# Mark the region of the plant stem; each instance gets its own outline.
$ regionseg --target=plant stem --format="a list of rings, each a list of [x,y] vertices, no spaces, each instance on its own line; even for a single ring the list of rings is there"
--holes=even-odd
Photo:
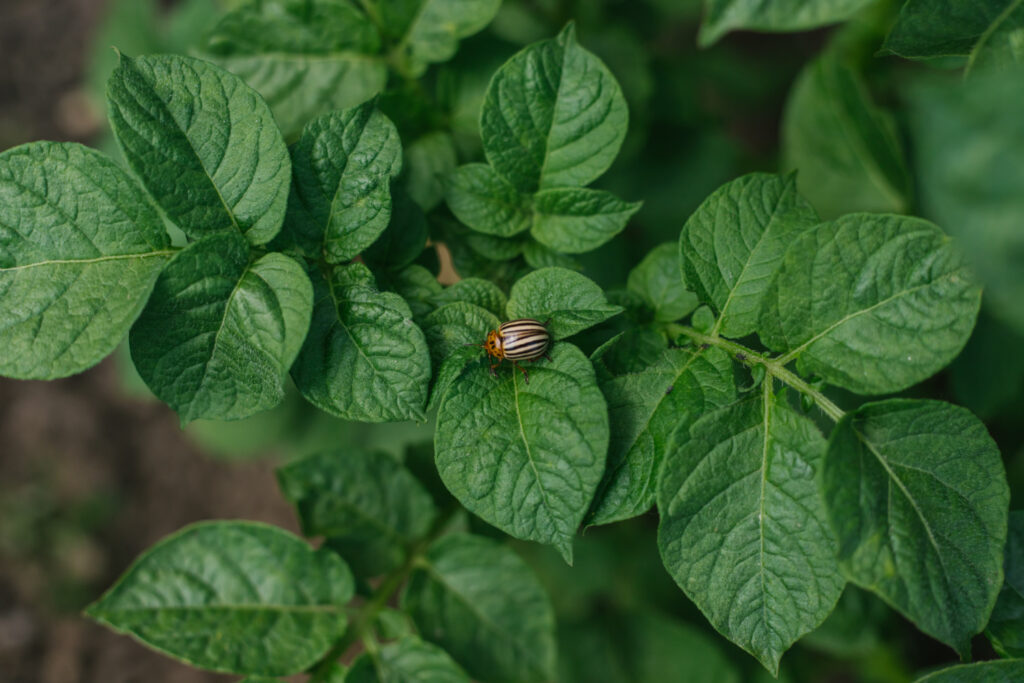
[[[673,324],[669,326],[670,335],[685,335],[699,344],[722,349],[741,363],[761,365],[768,374],[805,395],[811,397],[818,408],[834,421],[838,422],[845,414],[843,410],[800,377],[785,367],[785,363],[776,358],[771,358],[749,348],[718,336],[717,334],[707,335],[685,325]]]
[[[354,644],[362,640],[370,631],[377,613],[386,606],[405,582],[415,567],[422,563],[426,551],[435,539],[442,533],[454,514],[459,510],[459,506],[453,506],[443,512],[434,523],[429,533],[410,548],[403,564],[385,576],[368,601],[362,605],[343,636],[311,670],[311,681],[318,680],[318,676],[325,676],[330,667]]]

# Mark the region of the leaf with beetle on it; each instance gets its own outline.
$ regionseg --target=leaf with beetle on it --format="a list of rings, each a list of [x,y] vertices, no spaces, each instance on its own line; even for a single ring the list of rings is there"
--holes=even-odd
[[[329,113],[310,121],[292,152],[294,175],[286,229],[307,237],[306,241],[321,241],[323,255],[329,263],[340,263],[350,260],[375,242],[389,224],[392,210],[390,182],[401,171],[401,145],[395,125],[378,109],[373,101],[355,108]]]
[[[91,367],[114,350],[141,311],[162,268],[174,253],[160,216],[135,181],[111,161],[92,150],[73,143],[36,142],[16,147],[0,154],[0,342],[5,350],[0,356],[0,375],[23,379],[50,379],[71,375]]]
[[[796,359],[801,372],[816,374],[830,383],[860,394],[878,394],[900,391],[933,375],[954,359],[969,338],[980,304],[980,291],[958,248],[937,226],[923,219],[891,215],[851,214],[830,223],[824,223],[796,238],[785,252],[780,270],[764,297],[757,329],[762,342],[788,360]]]
[[[814,424],[771,393],[771,381],[766,381],[756,395],[703,415],[688,428],[688,436],[678,434],[666,460],[658,490],[659,527],[658,544],[664,564],[674,579],[719,632],[756,657],[775,676],[781,656],[795,641],[821,624],[835,606],[845,583],[835,559],[836,537],[827,523],[817,481],[826,443]]]
[[[346,419],[373,422],[408,420],[422,420],[431,370],[427,345],[422,331],[413,321],[409,304],[395,293],[378,291],[368,267],[355,263],[347,266],[335,266],[325,275],[317,272],[313,278],[314,306],[309,333],[291,370],[293,380],[305,398],[325,412]]]
[[[110,590],[85,610],[86,615],[117,631],[134,636],[156,650],[190,664],[214,671],[239,674],[282,675],[301,672],[320,659],[346,630],[345,607],[355,592],[352,574],[339,556],[326,550],[315,551],[293,534],[258,522],[220,521],[197,523],[163,539],[141,555]]]
[[[511,549],[490,539],[466,534],[452,534],[438,540],[428,550],[422,564],[413,571],[401,599],[401,607],[411,615],[423,637],[442,647],[477,680],[514,683],[518,681],[549,681],[554,679],[555,651],[555,616],[549,597],[529,566]]]
[[[170,219],[193,239],[219,231],[236,229],[255,245],[267,243],[279,232],[285,215],[291,169],[287,148],[264,100],[237,76],[203,60],[173,55],[162,55],[133,58],[123,56],[107,87],[111,126],[129,165]]]
[[[310,324],[313,291],[308,277],[299,263],[280,253],[270,253],[251,263],[248,242],[238,233],[227,232],[200,239],[177,254],[160,275],[147,305],[133,327],[130,338],[133,362],[144,381],[154,394],[178,412],[183,424],[198,418],[215,419],[239,419],[276,406],[284,397],[285,377],[300,348]]]
[[[830,439],[823,466],[822,483],[829,517],[839,537],[839,562],[850,580],[876,593],[925,631],[967,656],[971,636],[983,630],[1002,582],[1003,548],[1006,540],[1009,491],[999,450],[981,422],[964,408],[933,400],[893,399],[864,405],[839,421]]]
[[[440,405],[435,438],[436,466],[447,488],[467,509],[512,536],[554,545],[569,563],[572,558],[572,541],[602,475],[609,434],[607,409],[588,359],[574,346],[566,342],[554,342],[549,352],[551,357],[530,365],[528,384],[518,370],[507,366],[494,378],[485,364],[468,365],[454,381]]]
[[[422,328],[426,337],[434,368],[441,368],[454,353],[468,345],[482,346],[488,332],[499,327],[499,319],[491,312],[475,304],[465,301],[456,301],[440,306],[425,317],[422,322]]]
[[[507,305],[507,310],[509,318],[529,318],[544,323],[550,319],[549,332],[554,340],[570,336],[622,312],[623,308],[609,303],[600,287],[586,276],[564,268],[549,267],[537,270],[523,277],[513,285]]]
[[[381,46],[379,31],[367,16],[344,0],[262,0],[258,2],[247,2],[226,14],[207,35],[203,47],[204,55],[240,77],[262,95],[269,105],[286,138],[293,140],[309,120],[328,111],[350,108],[363,103],[384,89],[387,77],[387,64],[378,53]]]

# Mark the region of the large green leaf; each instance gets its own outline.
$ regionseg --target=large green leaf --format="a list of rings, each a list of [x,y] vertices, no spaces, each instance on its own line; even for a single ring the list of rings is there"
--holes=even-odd
[[[525,197],[521,196],[513,185],[506,180],[487,164],[475,163],[458,167],[447,178],[446,201],[453,214],[466,225],[479,232],[504,237],[508,237],[529,229],[531,218]]]
[[[158,278],[151,299],[131,331],[132,359],[139,373],[153,393],[177,411],[183,423],[196,419],[239,419],[276,406],[284,397],[284,380],[309,328],[313,294],[309,279],[300,265],[285,255],[272,252],[251,263],[247,242],[237,233],[227,232],[202,239],[177,254]]]
[[[671,322],[679,319],[691,312],[698,306],[697,296],[692,292],[687,290],[680,275],[678,248],[675,243],[664,243],[652,249],[642,261],[630,271],[626,287],[632,292],[640,296],[646,306],[653,311],[655,320],[659,322]]]
[[[613,75],[597,57],[577,44],[574,27],[570,24],[554,39],[533,44],[516,54],[495,73],[487,90],[481,112],[481,133],[486,157],[495,170],[522,192],[561,186],[584,186],[600,176],[611,164],[618,152],[628,127],[628,113],[625,100]]]
[[[743,337],[754,331],[764,294],[782,262],[783,253],[796,237],[819,222],[814,209],[797,194],[794,178],[758,173],[744,176],[724,185],[707,198],[687,221],[680,234],[678,258],[686,285],[696,293],[699,299],[712,305],[720,313],[714,330],[730,337]]]
[[[975,77],[963,85],[939,83],[914,90],[910,110],[922,206],[926,215],[940,221],[961,242],[984,285],[986,307],[1020,332],[1024,332],[1024,241],[1020,218],[1024,213],[1024,166],[1018,161],[1024,154],[1024,131],[1016,113],[1024,109],[1024,68]]]
[[[821,479],[829,516],[840,540],[839,560],[849,580],[871,590],[915,622],[921,630],[953,646],[963,656],[968,655],[970,638],[985,626],[1002,582],[1002,552],[1006,537],[1009,493],[1000,453],[980,421],[963,408],[938,401],[898,399],[866,404],[840,421],[830,439]]]
[[[1019,0],[972,0],[968,2],[953,0],[908,0],[902,7],[897,21],[885,42],[884,50],[904,57],[919,59],[948,56],[969,56],[969,65],[984,63],[1008,64],[1024,62],[1024,48],[1019,41],[1019,34],[1024,25],[1024,4]]]
[[[608,241],[624,229],[628,221],[641,207],[641,202],[624,202],[608,191],[581,188],[553,188],[540,191],[533,196],[532,207],[534,212],[531,234],[539,242],[556,251],[564,253],[581,253],[595,249]]]
[[[498,377],[492,377],[485,364],[470,364],[452,384],[440,405],[435,438],[436,464],[446,486],[468,510],[513,536],[554,545],[569,563],[572,557],[572,540],[601,478],[609,435],[607,409],[588,360],[574,345],[555,342],[550,351],[551,361],[543,360],[529,367],[529,384],[519,372],[508,366]]]
[[[110,122],[126,160],[170,218],[193,239],[224,229],[240,230],[253,244],[265,244],[277,234],[283,222],[291,173],[287,149],[265,100],[236,76],[206,61],[173,55],[132,58],[124,57],[108,83]]]
[[[835,54],[828,53],[807,65],[789,95],[782,123],[782,168],[799,172],[799,190],[827,220],[846,213],[861,211],[903,213],[909,206],[910,178],[894,119],[890,113],[875,105],[861,76]]]
[[[436,515],[432,498],[417,480],[394,458],[382,452],[371,453],[356,448],[323,452],[278,468],[277,476],[284,497],[296,506],[304,536],[325,536],[332,547],[350,550],[341,554],[351,560],[358,575],[376,575],[386,572],[401,562],[405,548],[428,532]],[[360,567],[366,554],[379,561],[370,563],[373,567]]]
[[[845,20],[861,8],[869,4],[872,0],[775,0],[769,3],[758,0],[705,0],[705,12],[699,35],[699,43],[706,47],[716,42],[725,34],[734,30],[753,30],[773,32],[802,31]]]
[[[500,323],[498,318],[492,313],[478,305],[465,301],[457,301],[441,306],[423,318],[422,327],[428,343],[434,368],[439,368],[446,359],[463,347],[470,344],[482,346],[489,330],[496,330]],[[475,353],[481,356],[484,352],[478,349]]]
[[[305,237],[304,242],[322,240],[322,253],[330,263],[341,263],[349,260],[374,243],[388,225],[391,215],[390,180],[401,171],[401,145],[395,125],[371,102],[348,110],[329,112],[310,122],[293,150],[294,179],[287,218],[287,230]]]
[[[211,59],[239,76],[264,97],[286,137],[293,138],[314,117],[331,110],[348,108],[361,104],[384,89],[388,69],[384,59],[374,54],[380,49],[380,37],[372,22],[346,0],[262,0],[246,3],[224,16],[206,37],[205,50]]]
[[[332,269],[328,275],[314,277],[314,308],[309,334],[291,370],[294,381],[306,399],[329,414],[352,420],[379,422],[413,419],[422,421],[430,373],[430,358],[423,333],[413,321],[410,307],[399,295],[376,290],[371,272],[360,263]]]
[[[508,298],[504,292],[492,281],[479,278],[465,278],[453,284],[434,296],[433,300],[440,305],[461,301],[473,304],[482,308],[499,317],[503,317]],[[486,334],[486,330],[481,330],[482,334]]]
[[[518,280],[512,288],[507,306],[509,318],[533,318],[543,323],[550,319],[549,331],[554,339],[568,337],[622,312],[622,307],[610,304],[599,286],[584,275],[559,267],[548,267],[533,272]]]
[[[1024,657],[1024,511],[1012,511],[1009,516],[1007,541],[1004,558],[1004,582],[985,632],[995,649],[1004,657]]]
[[[604,476],[592,504],[587,523],[593,525],[615,522],[645,513],[654,503],[656,495],[656,478],[674,433],[704,413],[732,402],[735,398],[732,361],[723,351],[709,348],[695,351],[676,349],[665,351],[658,362],[638,372],[600,379],[599,384],[608,404],[611,437]]]
[[[899,391],[929,377],[949,363],[966,343],[974,324],[981,294],[958,249],[938,227],[922,219],[887,215],[852,214],[830,223],[822,224],[797,238],[786,251],[781,269],[765,297],[758,329],[762,341],[771,349],[786,352],[785,359],[797,358],[800,368],[857,393],[874,394]]]
[[[428,551],[425,563],[413,572],[402,598],[402,607],[411,614],[423,637],[440,645],[475,678],[497,683],[525,681],[549,681],[553,679],[555,662],[554,613],[550,600],[529,566],[507,547],[485,538],[454,533],[437,541]]]
[[[159,272],[173,252],[161,219],[139,186],[122,170],[101,154],[76,144],[36,142],[0,153],[0,347],[0,375],[24,379],[53,379],[86,370],[114,350],[144,306]]]
[[[368,652],[358,658],[343,679],[345,683],[470,683],[470,679],[445,651],[414,636],[405,636],[398,640]]]
[[[402,26],[401,38],[393,51],[396,60],[410,77],[419,77],[433,63],[447,61],[454,56],[458,48],[459,40],[477,33],[489,24],[499,9],[501,0],[405,0],[401,2],[383,3],[386,20]]]
[[[680,435],[666,457],[658,492],[659,523],[658,542],[664,564],[677,583],[721,633],[756,657],[772,673],[777,675],[779,658],[796,640],[819,625],[833,609],[844,585],[835,558],[835,537],[828,525],[816,480],[826,443],[812,422],[789,408],[785,400],[773,396],[766,380],[762,394],[707,414],[690,427],[688,438]]]
[[[300,539],[282,529],[252,522],[200,522],[165,538],[141,555],[104,596],[85,610],[87,615],[119,632],[128,633],[154,649],[195,666],[216,671],[240,674],[280,675],[300,672],[321,658],[346,629],[345,604],[353,597],[353,577],[343,561],[334,553],[313,550]]]
[[[937,671],[916,680],[915,683],[1010,683],[1024,679],[1024,660],[1005,660],[1003,661],[986,661],[955,666]]]

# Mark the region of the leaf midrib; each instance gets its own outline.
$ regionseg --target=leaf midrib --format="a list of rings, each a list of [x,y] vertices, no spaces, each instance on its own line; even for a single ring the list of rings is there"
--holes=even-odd
[[[27,270],[38,267],[56,265],[85,265],[110,261],[152,258],[156,256],[171,256],[177,253],[177,250],[170,249],[156,251],[137,253],[112,255],[80,259],[54,259],[16,266],[8,267],[0,267],[0,273]]]
[[[1012,15],[1015,11],[1021,7],[1024,0],[1012,0],[1007,6],[986,29],[981,35],[973,47],[964,71],[965,78],[970,73],[978,57],[985,45],[995,33],[998,27]]]

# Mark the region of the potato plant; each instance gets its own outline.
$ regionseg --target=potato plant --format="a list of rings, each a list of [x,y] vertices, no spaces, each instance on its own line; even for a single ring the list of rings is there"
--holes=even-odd
[[[281,465],[277,478],[308,539],[256,522],[212,520],[186,527],[147,550],[84,614],[194,667],[260,680],[306,672],[314,683],[378,681],[731,680],[769,674],[812,677],[801,648],[855,658],[857,639],[897,613],[966,662],[924,675],[927,681],[1002,681],[1024,677],[1024,519],[1010,510],[1011,486],[996,438],[1003,409],[1021,404],[1022,264],[1024,201],[1020,2],[985,0],[954,6],[941,0],[705,0],[697,41],[712,52],[739,30],[785,34],[834,24],[796,78],[783,109],[779,152],[720,172],[716,153],[699,152],[691,180],[718,185],[696,198],[678,173],[688,149],[664,149],[652,92],[672,87],[651,77],[650,35],[693,3],[501,3],[497,0],[267,0],[231,4],[186,54],[119,54],[106,86],[113,156],[73,143],[33,142],[0,153],[0,374],[21,379],[54,379],[87,370],[126,340],[144,384],[182,420],[244,420],[276,408],[292,390],[321,412],[351,423],[420,423],[420,438],[396,458],[350,437]],[[562,588],[617,558],[576,555],[579,539],[620,524],[657,531],[616,551],[658,557],[689,620],[635,598],[618,603],[618,627],[565,628]],[[480,346],[489,330],[518,317],[548,323],[551,357],[495,369]],[[556,553],[569,566],[562,584],[543,576]],[[905,680],[917,671],[897,666],[880,680]],[[725,657],[722,638],[751,658]],[[791,674],[782,656],[799,641]],[[647,566],[631,574],[640,593]]]

